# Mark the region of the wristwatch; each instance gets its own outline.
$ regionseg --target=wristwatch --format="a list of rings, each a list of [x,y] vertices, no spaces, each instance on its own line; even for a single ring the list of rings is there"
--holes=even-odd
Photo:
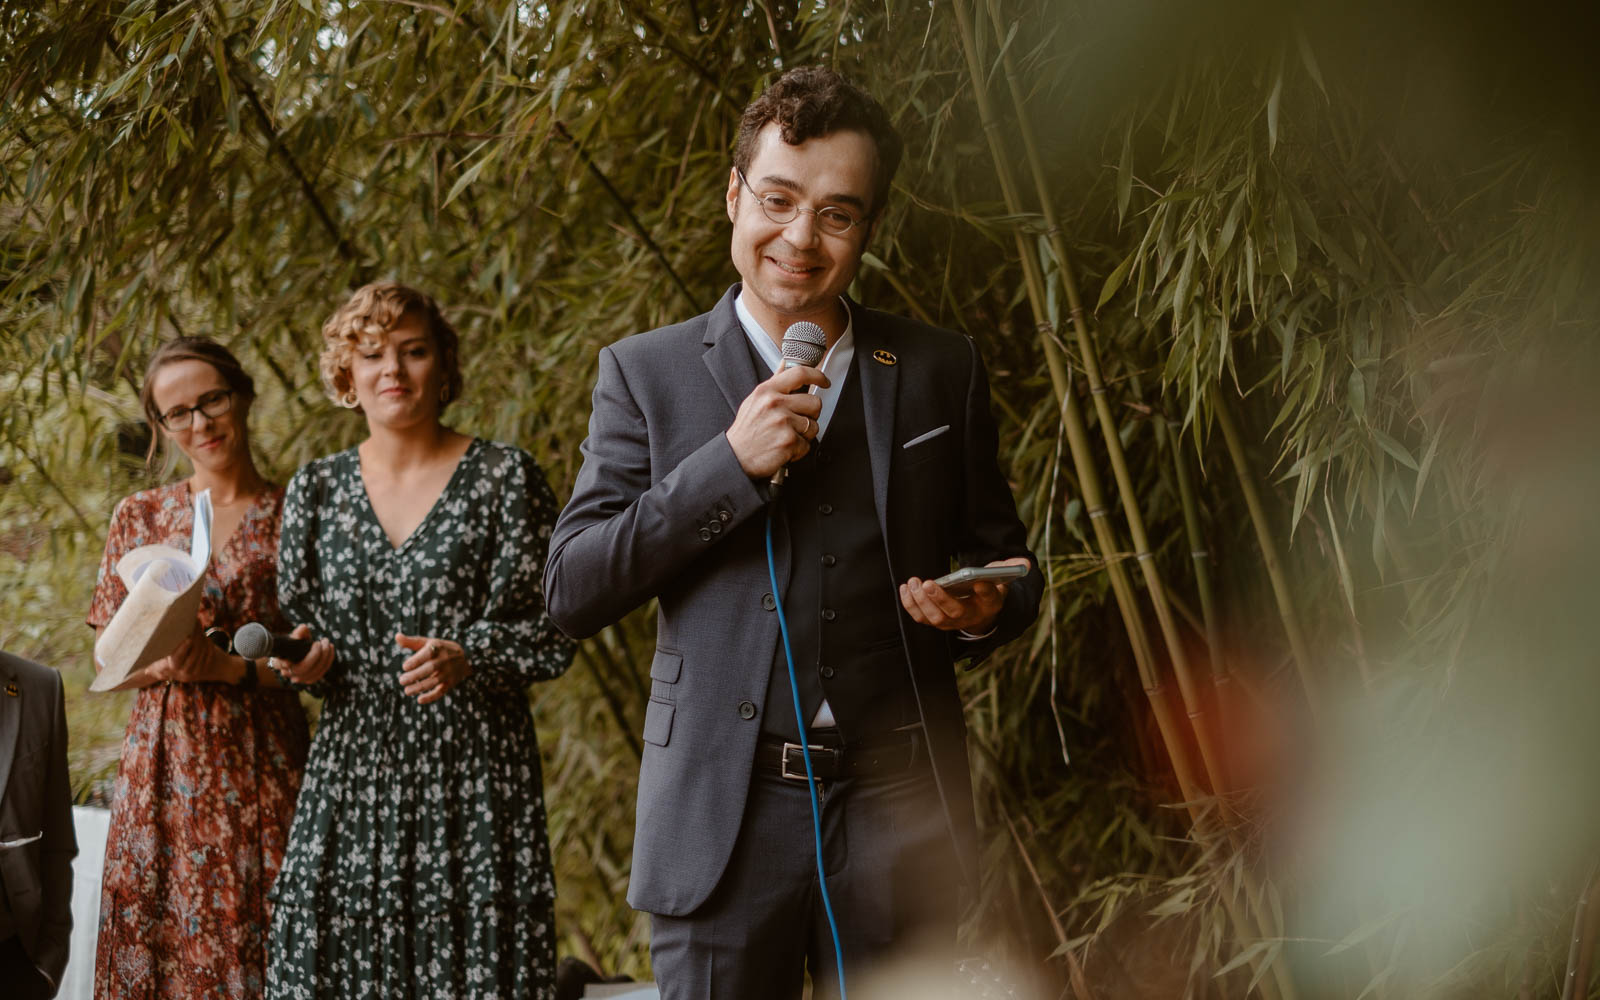
[[[238,685],[243,690],[251,690],[257,688],[259,684],[258,668],[255,661],[250,659],[244,659],[246,670]]]

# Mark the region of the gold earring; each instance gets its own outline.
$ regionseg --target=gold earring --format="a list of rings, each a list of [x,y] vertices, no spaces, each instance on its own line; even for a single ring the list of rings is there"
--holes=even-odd
[[[352,409],[358,405],[358,399],[357,395],[353,389],[347,391],[340,397],[338,401],[341,406]]]

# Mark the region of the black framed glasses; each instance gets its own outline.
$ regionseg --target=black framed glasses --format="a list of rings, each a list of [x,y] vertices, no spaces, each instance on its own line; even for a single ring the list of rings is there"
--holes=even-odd
[[[743,172],[735,168],[743,189],[748,190],[757,201],[766,217],[776,224],[785,225],[797,218],[800,213],[812,214],[819,229],[831,235],[843,235],[863,221],[839,206],[827,206],[817,209],[802,208],[787,193],[775,192],[762,195],[754,192]]]
[[[218,389],[206,393],[199,397],[194,406],[183,406],[175,407],[159,415],[158,420],[164,428],[170,431],[177,431],[186,429],[192,424],[194,413],[199,412],[210,418],[217,418],[230,411],[234,392],[230,389]]]

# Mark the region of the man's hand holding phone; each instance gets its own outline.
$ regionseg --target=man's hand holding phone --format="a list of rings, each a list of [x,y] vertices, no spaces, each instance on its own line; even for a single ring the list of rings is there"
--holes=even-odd
[[[923,580],[913,576],[898,587],[901,604],[914,621],[944,630],[980,635],[990,630],[1003,605],[1009,580],[1025,575],[1031,566],[1030,561],[1022,556],[988,563],[986,567],[968,567],[936,580]]]

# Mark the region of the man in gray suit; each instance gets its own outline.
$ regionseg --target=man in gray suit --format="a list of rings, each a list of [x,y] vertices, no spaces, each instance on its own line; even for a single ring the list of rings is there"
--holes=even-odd
[[[590,430],[573,496],[553,532],[545,578],[549,615],[572,636],[589,636],[653,597],[660,605],[644,736],[629,903],[652,914],[652,961],[665,998],[800,997],[807,967],[821,996],[836,987],[834,923],[848,977],[914,945],[949,963],[963,888],[976,885],[976,831],[954,661],[981,658],[1032,623],[1043,587],[999,467],[983,362],[968,338],[859,305],[844,296],[887,197],[901,144],[881,105],[828,69],[789,70],[744,112],[726,194],[734,264],[742,278],[710,313],[615,343],[601,352]],[[1012,584],[949,592],[931,582],[953,565],[1018,563],[1027,573]],[[818,367],[782,367],[778,345],[792,323],[821,326],[829,352]],[[824,882],[820,884],[801,720],[815,776]],[[768,481],[785,466],[789,477],[775,498]],[[780,601],[789,636],[780,640]]]
[[[54,997],[67,961],[71,922],[72,860],[77,853],[66,759],[67,739],[62,680],[57,671],[0,651],[0,982],[6,985],[5,997],[25,1000]]]

